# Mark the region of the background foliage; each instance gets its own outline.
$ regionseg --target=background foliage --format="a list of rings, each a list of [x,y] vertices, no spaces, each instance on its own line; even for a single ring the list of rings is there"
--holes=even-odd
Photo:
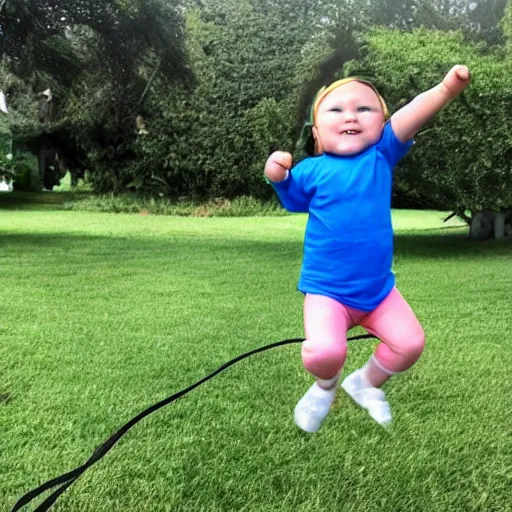
[[[32,150],[43,144],[57,146],[67,165],[78,177],[88,170],[96,192],[134,191],[141,195],[202,198],[252,196],[267,199],[273,194],[262,178],[262,169],[269,150],[276,147],[293,151],[312,97],[320,86],[340,76],[358,71],[375,81],[394,109],[439,81],[455,62],[470,65],[474,80],[464,97],[448,108],[417,137],[417,145],[397,173],[395,204],[434,208],[497,209],[511,207],[510,132],[510,7],[505,0],[405,0],[211,0],[207,1],[125,0],[62,2],[46,0],[3,0],[0,4],[0,89],[8,94],[10,129],[16,141]],[[53,94],[51,110],[40,93],[49,87]]]

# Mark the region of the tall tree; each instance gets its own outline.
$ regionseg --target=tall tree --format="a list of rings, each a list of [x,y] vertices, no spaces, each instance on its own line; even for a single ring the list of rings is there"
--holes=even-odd
[[[104,66],[111,69],[120,81],[130,77],[147,50],[151,50],[161,58],[161,70],[170,80],[187,73],[186,61],[183,49],[183,31],[180,2],[172,3],[154,0],[0,0],[0,54],[10,56],[19,76],[31,77],[34,72],[43,72],[54,76],[60,83],[68,84],[82,71],[80,63],[73,62],[77,49],[71,36],[77,27],[87,27],[98,36]]]
[[[60,151],[69,155],[80,154],[85,160],[82,164],[94,169],[102,179],[103,188],[122,188],[125,180],[122,169],[134,155],[130,147],[135,138],[135,118],[143,112],[143,104],[155,75],[162,76],[164,85],[183,82],[192,76],[186,63],[181,3],[159,0],[0,0],[0,53],[8,58],[9,69],[25,80],[36,94],[49,89],[55,113],[50,117],[45,116],[40,127],[31,133],[20,133],[26,126],[13,126],[17,135],[33,142],[44,133],[44,145],[52,144],[52,139],[59,139]]]

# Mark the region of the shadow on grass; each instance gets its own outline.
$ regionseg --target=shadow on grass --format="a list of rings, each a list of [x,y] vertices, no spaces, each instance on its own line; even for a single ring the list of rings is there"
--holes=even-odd
[[[448,258],[456,256],[479,256],[497,254],[508,254],[512,255],[512,238],[501,240],[473,240],[468,237],[468,229],[463,227],[448,227],[439,229],[427,230],[420,233],[416,232],[410,233],[400,233],[395,236],[395,257],[406,256],[425,258]]]
[[[64,203],[86,199],[90,194],[86,192],[26,192],[16,191],[9,193],[0,193],[0,210],[18,210],[39,211],[60,210],[64,210]]]
[[[269,259],[275,261],[276,253],[296,261],[302,259],[302,240],[295,241],[277,241],[241,240],[208,236],[193,239],[177,235],[171,239],[165,239],[140,236],[120,237],[74,233],[57,234],[49,232],[41,233],[4,233],[1,238],[4,249],[11,250],[34,250],[51,247],[58,251],[69,251],[72,246],[76,250],[81,246],[89,253],[97,247],[102,254],[108,251],[117,252],[166,251],[169,255],[184,252],[192,255],[196,251],[225,251],[239,255],[256,255],[264,257],[267,252]],[[477,241],[469,239],[464,228],[443,228],[445,229],[427,230],[421,234],[417,232],[398,234],[395,238],[395,258],[405,257],[431,259],[443,259],[462,256],[469,258],[497,255],[512,255],[512,239],[502,240]]]

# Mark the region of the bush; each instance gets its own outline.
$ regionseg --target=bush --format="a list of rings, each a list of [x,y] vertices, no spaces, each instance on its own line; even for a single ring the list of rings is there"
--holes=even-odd
[[[137,213],[143,215],[161,215],[207,217],[233,217],[256,216],[283,216],[288,214],[279,204],[277,200],[261,201],[253,197],[245,196],[231,200],[220,198],[202,202],[186,199],[172,201],[166,198],[141,198],[134,195],[111,195],[93,196],[66,203],[63,208],[70,210],[92,212],[117,213]]]
[[[39,191],[41,187],[37,159],[33,155],[22,153],[15,156],[13,160],[13,169],[14,189],[21,191]]]
[[[13,158],[12,154],[0,151],[0,180],[4,179],[9,182],[13,180],[14,176],[14,166],[12,162]]]
[[[438,84],[454,64],[467,64],[472,75],[472,82],[464,94],[436,116],[416,137],[418,143],[396,172],[395,190],[414,204],[421,203],[428,208],[478,211],[485,210],[502,210],[512,206],[512,176],[511,159],[512,121],[509,110],[512,99],[512,60],[500,58],[498,50],[483,52],[481,45],[468,41],[458,32],[441,32],[423,29],[406,32],[377,29],[367,34],[364,65],[372,70],[392,110],[398,108],[418,94]]]

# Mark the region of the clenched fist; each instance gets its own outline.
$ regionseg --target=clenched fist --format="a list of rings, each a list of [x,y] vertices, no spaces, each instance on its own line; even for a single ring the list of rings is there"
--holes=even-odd
[[[467,66],[460,65],[456,65],[449,71],[445,77],[442,82],[443,86],[449,91],[449,95],[453,97],[457,96],[467,87],[470,82],[470,74],[469,70]]]
[[[275,151],[268,158],[264,169],[264,173],[268,180],[272,182],[278,182],[282,181],[286,178],[288,170],[292,167],[292,156],[290,153],[281,151]]]

